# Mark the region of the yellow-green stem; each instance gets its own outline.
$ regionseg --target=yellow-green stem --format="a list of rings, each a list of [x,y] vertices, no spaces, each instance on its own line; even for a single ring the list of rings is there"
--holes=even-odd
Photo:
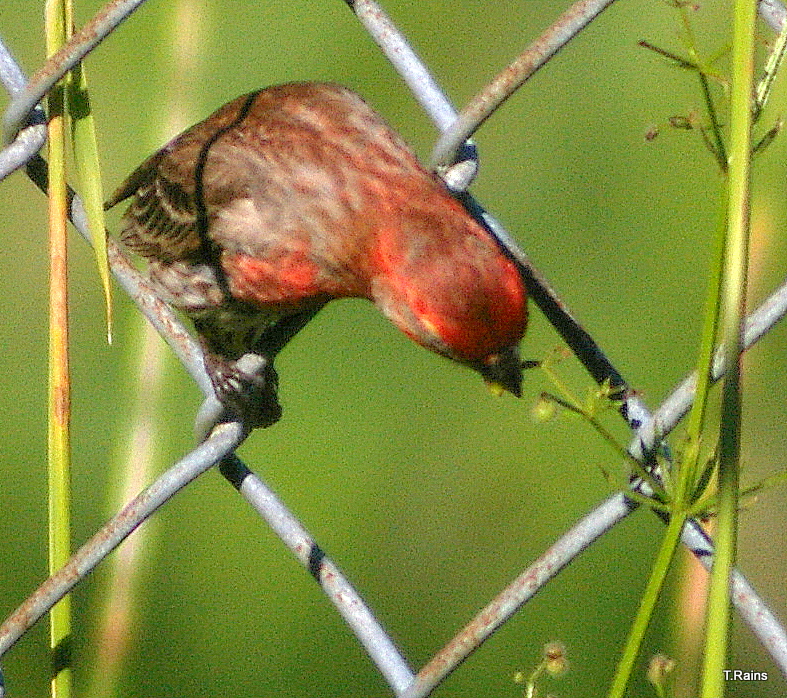
[[[724,671],[726,667],[730,616],[730,598],[729,577],[735,560],[739,477],[741,412],[740,375],[741,329],[744,314],[748,251],[752,106],[754,83],[754,65],[756,0],[735,0],[732,63],[733,72],[730,105],[730,146],[727,220],[722,291],[723,310],[721,330],[726,372],[722,393],[719,445],[719,508],[714,560],[710,581],[705,654],[702,673],[701,698],[721,698],[724,694]]]
[[[49,417],[48,440],[49,502],[49,563],[50,573],[60,568],[70,557],[70,393],[68,335],[67,242],[67,208],[65,162],[66,127],[64,88],[61,82],[49,94],[49,237],[50,272],[49,289],[50,300],[49,321]],[[50,637],[52,653],[51,695],[55,698],[67,698],[71,695],[70,642],[71,626],[70,597],[66,596],[50,611]],[[45,9],[47,52],[52,54],[65,42],[70,21],[61,0],[48,0]]]
[[[700,342],[700,348],[697,364],[697,382],[694,401],[688,420],[687,429],[688,444],[680,464],[680,469],[677,474],[674,500],[684,507],[690,506],[688,498],[696,483],[699,473],[699,463],[701,442],[710,391],[712,368],[720,318],[720,299],[724,260],[727,214],[726,187],[721,202],[720,213],[706,294],[704,318]]]
[[[647,585],[640,602],[637,614],[632,624],[622,656],[618,664],[612,684],[607,698],[619,698],[623,697],[643,640],[648,627],[676,549],[680,542],[680,537],[686,518],[682,515],[676,515],[671,518],[666,530]]]

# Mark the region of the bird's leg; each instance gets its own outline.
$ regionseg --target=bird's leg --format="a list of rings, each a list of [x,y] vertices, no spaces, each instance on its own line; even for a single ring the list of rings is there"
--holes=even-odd
[[[261,354],[267,357],[275,358],[284,347],[319,311],[323,307],[324,301],[303,311],[285,316],[272,324],[261,334],[254,344],[253,349],[256,353]]]
[[[197,417],[195,428],[197,439],[202,440],[217,423],[243,415],[245,424],[251,428],[271,426],[281,417],[281,408],[277,400],[278,379],[273,364],[274,357],[308,322],[322,308],[320,304],[301,312],[286,316],[269,326],[253,344],[253,350],[234,361],[215,353],[204,335],[200,334],[205,360],[205,365],[214,387],[216,398],[208,398],[203,404]],[[203,324],[203,332],[209,329]]]
[[[212,353],[206,346],[204,355],[206,369],[211,379],[218,402],[208,399],[203,405],[197,418],[196,425],[197,437],[204,437],[217,423],[235,419],[242,421],[247,428],[268,427],[280,419],[282,411],[277,398],[278,377],[271,361],[259,354],[247,353],[234,360]]]
[[[271,361],[259,354],[247,353],[236,360],[229,360],[209,352],[205,356],[206,368],[211,378],[219,401],[225,406],[231,417],[241,418],[249,428],[267,427],[279,420],[282,411],[277,399],[278,377]]]

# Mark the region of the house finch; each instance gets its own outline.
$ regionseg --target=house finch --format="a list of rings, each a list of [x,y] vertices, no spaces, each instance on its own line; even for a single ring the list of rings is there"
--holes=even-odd
[[[237,98],[186,131],[140,165],[105,204],[108,208],[133,195],[121,235],[123,243],[149,260],[149,273],[165,300],[191,317],[206,352],[206,365],[221,403],[250,426],[268,426],[280,417],[272,360],[279,349],[326,301],[343,297],[369,298],[398,328],[420,345],[478,371],[488,382],[520,395],[521,367],[517,348],[527,324],[526,292],[517,268],[494,239],[450,194],[442,181],[422,168],[401,138],[358,95],[338,85],[307,82],[275,86]],[[248,372],[240,358],[250,353],[265,358],[261,370]]]

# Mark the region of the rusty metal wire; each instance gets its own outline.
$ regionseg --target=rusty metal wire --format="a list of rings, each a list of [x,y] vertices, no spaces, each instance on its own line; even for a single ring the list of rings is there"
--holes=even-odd
[[[0,657],[38,620],[51,609],[53,605],[90,573],[100,562],[144,521],[180,490],[234,450],[245,438],[247,433],[239,422],[218,425],[211,436],[157,479],[154,483],[133,499],[96,534],[78,550],[60,570],[50,577],[9,616],[0,627]]]
[[[3,119],[3,140],[6,144],[13,139],[34,108],[55,84],[62,77],[78,63],[146,0],[111,0],[95,14],[93,18],[80,29],[65,46],[49,58],[8,106]]]
[[[45,117],[41,106],[36,106],[26,122],[26,126],[17,134],[13,141],[0,152],[0,181],[16,170],[24,166],[32,156],[38,152],[45,142],[46,136]],[[15,95],[22,91],[26,82],[23,74],[3,42],[0,39],[0,80],[9,94]]]
[[[167,471],[106,524],[72,556],[66,566],[37,589],[0,627],[0,658],[31,627],[118,545],[172,496],[200,474],[233,451],[246,435],[241,424],[231,423],[222,427],[181,461]],[[413,674],[360,596],[327,556],[314,554],[319,548],[310,535],[262,480],[234,457],[232,461],[236,470],[243,469],[242,484],[235,483],[227,470],[222,470],[248,501],[266,517],[285,543],[310,571],[317,571],[316,578],[392,686],[402,689],[412,680]],[[147,281],[134,267],[114,240],[109,238],[108,254],[111,270],[122,287],[168,344],[208,399],[214,399],[212,385],[205,370],[200,346],[185,329],[171,308],[161,301]],[[81,200],[73,191],[69,191],[69,218],[89,244],[90,236]],[[45,193],[47,189],[46,162],[34,152],[27,164],[28,175]],[[5,47],[0,44],[10,74],[22,79],[5,82],[10,91],[19,87],[24,77]],[[225,442],[226,429],[231,427],[237,438],[231,442]]]

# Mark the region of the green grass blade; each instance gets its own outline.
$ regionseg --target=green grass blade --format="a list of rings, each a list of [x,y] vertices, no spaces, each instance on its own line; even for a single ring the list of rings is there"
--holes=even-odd
[[[90,229],[94,252],[105,301],[107,329],[107,339],[111,344],[112,332],[112,304],[109,266],[108,262],[103,204],[104,200],[94,120],[91,109],[84,66],[80,63],[72,70],[68,86],[68,106],[71,128],[72,152],[82,200]]]

